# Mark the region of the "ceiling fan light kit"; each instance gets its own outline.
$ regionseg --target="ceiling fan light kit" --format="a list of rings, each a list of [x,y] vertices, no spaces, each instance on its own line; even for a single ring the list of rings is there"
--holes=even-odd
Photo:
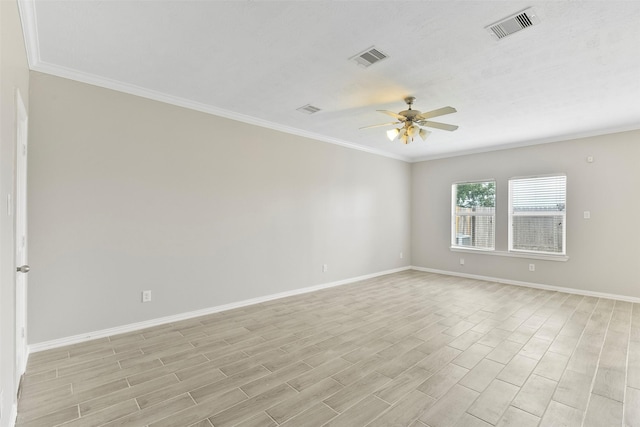
[[[392,141],[399,135],[400,131],[400,129],[394,129],[396,128],[392,129],[387,131],[387,136],[391,142]]]
[[[424,140],[432,133],[422,127],[431,127],[443,130],[450,131],[456,130],[458,126],[443,123],[428,121],[427,119],[447,114],[455,113],[458,110],[449,106],[423,113],[418,110],[413,110],[412,105],[416,98],[411,96],[404,99],[409,108],[398,113],[385,110],[377,110],[397,119],[397,122],[393,122],[363,127],[362,129],[401,124],[400,128],[391,129],[386,132],[388,138],[392,141],[399,138],[405,145],[412,141],[417,134]]]

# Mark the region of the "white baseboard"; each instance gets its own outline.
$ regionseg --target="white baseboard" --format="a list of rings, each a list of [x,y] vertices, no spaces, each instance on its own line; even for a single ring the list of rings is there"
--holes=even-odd
[[[150,320],[87,333],[39,343],[28,345],[28,354],[105,337],[134,331],[229,310],[287,297],[316,291],[407,270],[413,270],[480,280],[519,286],[555,291],[573,294],[618,300],[636,303],[640,303],[640,298],[621,295],[590,291],[529,282],[506,279],[414,266],[409,266],[327,283],[264,296],[223,305],[208,308]]]
[[[413,267],[408,266],[341,280],[308,287],[297,289],[250,299],[213,307],[145,321],[120,326],[39,343],[32,344],[28,346],[28,354],[42,351],[105,337],[134,331],[215,313],[256,304],[277,299],[298,295],[342,285],[411,269]]]
[[[518,286],[555,291],[586,296],[624,301],[634,303],[640,303],[640,298],[622,295],[583,290],[578,289],[528,282],[484,276],[436,269],[413,266],[410,269],[419,271],[474,279]]]

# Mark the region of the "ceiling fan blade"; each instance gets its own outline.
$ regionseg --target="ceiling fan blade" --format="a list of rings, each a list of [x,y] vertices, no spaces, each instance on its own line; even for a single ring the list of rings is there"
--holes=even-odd
[[[379,127],[393,125],[398,125],[398,122],[389,122],[389,123],[373,125],[359,128],[360,130],[365,129]]]
[[[406,121],[406,117],[388,110],[376,110],[378,111],[396,118],[401,121]]]
[[[459,126],[442,123],[429,121],[422,121],[419,123],[421,126],[425,126],[439,129],[449,131],[454,131],[459,128],[457,127]]]
[[[440,116],[457,112],[455,108],[448,106],[446,107],[445,107],[434,110],[427,112],[422,113],[417,116],[418,119],[426,119]]]

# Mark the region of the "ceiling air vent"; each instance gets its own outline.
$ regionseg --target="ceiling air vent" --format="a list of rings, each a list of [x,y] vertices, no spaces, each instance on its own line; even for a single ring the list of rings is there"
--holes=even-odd
[[[491,25],[486,27],[487,31],[497,39],[501,39],[509,35],[522,30],[528,27],[538,24],[539,20],[532,7],[525,10]]]
[[[364,51],[348,59],[354,61],[360,66],[365,68],[370,66],[382,60],[386,59],[389,56],[378,49],[372,46]]]
[[[317,112],[321,110],[320,108],[307,104],[307,105],[297,108],[297,111],[308,114],[312,114]]]

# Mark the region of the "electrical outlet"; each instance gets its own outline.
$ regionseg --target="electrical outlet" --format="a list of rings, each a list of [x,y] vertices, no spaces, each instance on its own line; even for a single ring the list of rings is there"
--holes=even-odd
[[[535,271],[535,264],[529,264],[529,271],[533,271],[531,272]]]
[[[152,298],[151,290],[144,290],[146,291],[142,291],[142,303],[149,302],[153,299]]]
[[[465,263],[465,262],[464,258],[460,258],[460,265],[464,265]]]
[[[403,259],[403,252],[400,252],[399,257],[401,259]]]
[[[327,264],[323,264],[322,269],[323,272],[327,272],[328,270],[328,266]]]

